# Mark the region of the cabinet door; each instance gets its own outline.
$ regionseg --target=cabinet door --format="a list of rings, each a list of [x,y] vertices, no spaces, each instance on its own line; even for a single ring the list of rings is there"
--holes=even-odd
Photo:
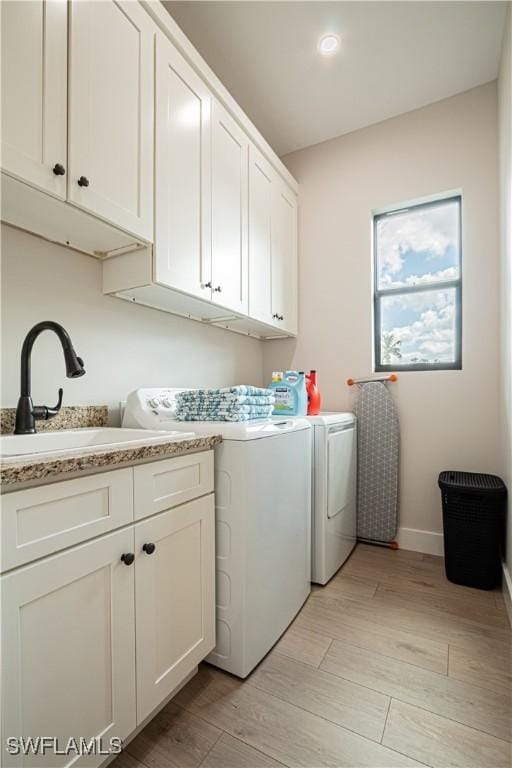
[[[67,143],[66,139],[67,119],[67,3],[60,0],[32,0],[28,2],[10,0],[1,3],[1,88],[2,92],[1,149],[3,170],[30,184],[65,199],[66,189],[66,176],[54,174],[53,169],[56,164],[67,166]]]
[[[297,244],[297,199],[293,192],[277,178],[274,187],[272,218],[272,312],[273,316],[277,315],[277,325],[285,331],[297,334],[297,307],[298,275]]]
[[[214,495],[209,495],[162,513],[135,526],[136,580],[137,723],[141,723],[160,702],[171,693],[215,646],[215,563],[214,540]],[[154,550],[150,555],[142,549],[147,544],[154,545]]]
[[[245,134],[220,104],[214,103],[212,117],[212,267],[213,301],[237,312],[247,313],[248,309],[248,161],[248,140]]]
[[[71,22],[70,27],[69,148],[68,196],[71,202],[148,241],[153,240],[153,135],[154,29],[150,18],[138,2],[95,2],[75,0],[70,5]]]
[[[119,558],[124,552],[133,552],[133,529],[127,529],[103,537],[20,569],[1,578],[2,593],[3,745],[7,736],[56,736],[62,749],[69,739],[101,737],[104,749],[112,737],[125,738],[135,727],[134,566],[126,566]],[[74,764],[75,755],[64,756],[49,753],[44,757],[10,757],[4,752],[5,765],[25,766],[34,764],[55,768]],[[105,755],[87,759],[87,765],[98,765],[105,759]]]
[[[211,298],[211,237],[210,233],[211,209],[211,137],[210,128],[211,96],[206,86],[169,41],[159,36],[157,40],[155,158],[155,215],[156,219],[155,239],[154,274],[156,282],[204,298]]]
[[[272,294],[271,290],[272,268],[272,207],[274,174],[269,164],[261,154],[251,145],[249,155],[249,314],[252,318],[271,324],[275,324],[272,314]]]

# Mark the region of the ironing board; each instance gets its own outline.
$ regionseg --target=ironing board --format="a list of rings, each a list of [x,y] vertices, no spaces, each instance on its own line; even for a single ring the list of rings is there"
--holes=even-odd
[[[358,425],[358,514],[357,533],[359,539],[390,544],[395,538],[398,527],[398,481],[399,459],[399,421],[394,401],[383,382],[370,382],[359,385],[359,392],[355,407]]]

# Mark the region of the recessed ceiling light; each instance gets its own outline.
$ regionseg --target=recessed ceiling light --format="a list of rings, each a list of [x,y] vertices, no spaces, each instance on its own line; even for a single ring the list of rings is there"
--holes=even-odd
[[[340,46],[340,39],[337,35],[333,34],[327,34],[320,38],[318,45],[318,48],[321,54],[326,55],[330,55],[335,54],[338,50]]]

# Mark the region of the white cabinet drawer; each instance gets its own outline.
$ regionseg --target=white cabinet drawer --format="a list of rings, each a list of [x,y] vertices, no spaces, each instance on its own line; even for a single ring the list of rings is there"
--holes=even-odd
[[[208,451],[134,467],[134,499],[135,519],[139,519],[184,503],[213,491],[214,484],[213,463],[213,451]]]
[[[133,480],[131,467],[97,475],[69,480],[46,486],[6,494],[2,498],[2,554],[1,571],[7,570],[81,542],[133,521]]]

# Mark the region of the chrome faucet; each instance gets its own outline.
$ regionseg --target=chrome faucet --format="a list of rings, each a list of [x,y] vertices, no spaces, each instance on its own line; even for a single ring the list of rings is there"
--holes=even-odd
[[[58,401],[56,407],[40,406],[33,406],[31,394],[31,354],[33,345],[40,333],[46,330],[51,330],[57,335],[62,345],[66,368],[66,377],[71,378],[77,378],[85,374],[83,359],[77,356],[67,331],[58,323],[51,321],[44,321],[35,325],[27,334],[24,341],[21,354],[21,392],[16,411],[15,434],[36,434],[35,424],[36,420],[47,420],[57,415],[61,409],[63,392],[61,387],[58,392]]]

